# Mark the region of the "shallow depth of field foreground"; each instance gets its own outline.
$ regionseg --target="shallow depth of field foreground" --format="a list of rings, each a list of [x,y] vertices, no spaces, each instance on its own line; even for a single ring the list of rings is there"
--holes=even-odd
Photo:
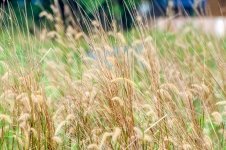
[[[182,149],[186,150],[225,149],[226,128],[225,124],[226,110],[226,42],[222,39],[202,33],[191,27],[187,26],[177,33],[169,31],[160,31],[155,28],[146,27],[138,20],[134,29],[127,33],[123,32],[114,25],[111,31],[104,31],[96,20],[89,24],[88,33],[84,33],[71,27],[67,27],[65,35],[59,18],[51,18],[56,20],[55,30],[44,29],[27,32],[31,27],[26,26],[22,31],[17,23],[17,19],[13,17],[2,22],[4,29],[0,29],[0,149],[104,149],[145,149]]]

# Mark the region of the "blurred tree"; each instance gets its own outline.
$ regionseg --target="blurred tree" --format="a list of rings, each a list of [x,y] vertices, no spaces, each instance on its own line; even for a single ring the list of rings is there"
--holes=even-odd
[[[81,1],[77,0],[78,3],[92,19],[95,18],[99,20],[104,28],[107,29],[111,26],[112,22],[112,20],[116,20],[124,29],[130,28],[132,26],[133,22],[133,18],[136,14],[136,8],[139,3],[142,0],[79,0]]]
[[[82,25],[84,28],[86,24],[84,18],[88,19],[88,21],[94,20],[98,20],[102,25],[105,30],[108,30],[112,24],[112,20],[116,20],[121,27],[125,29],[131,28],[133,24],[134,18],[137,14],[138,7],[141,3],[141,2],[145,1],[149,3],[150,13],[151,17],[166,16],[166,11],[168,4],[168,0],[9,0],[14,8],[23,8],[26,6],[29,15],[34,15],[36,22],[40,21],[38,17],[40,12],[45,9],[49,10],[51,13],[50,5],[57,1],[62,15],[62,19],[64,20],[66,19],[65,12],[65,5],[69,5],[71,11],[73,15],[74,21]],[[194,1],[192,0],[173,0],[176,1]],[[33,13],[29,12],[33,10]]]
[[[78,0],[75,2],[74,0],[70,0],[62,1],[64,0],[59,0],[59,2],[63,18],[65,17],[64,12],[64,4],[68,4],[70,7],[72,12],[73,12],[75,20],[81,24],[84,25],[84,18],[88,19],[88,21],[93,20],[98,20],[102,25],[105,30],[108,30],[111,26],[113,20],[115,20],[125,29],[127,29],[131,27],[133,23],[133,18],[136,14],[136,8],[139,3],[142,0]]]

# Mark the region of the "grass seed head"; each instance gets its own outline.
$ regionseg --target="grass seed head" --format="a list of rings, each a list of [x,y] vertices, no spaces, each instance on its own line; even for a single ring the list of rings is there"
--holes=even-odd
[[[87,148],[87,149],[92,150],[99,150],[99,146],[96,144],[90,144]]]
[[[114,131],[112,137],[112,142],[115,143],[116,143],[121,133],[121,129],[117,127],[114,129]]]
[[[218,112],[213,112],[211,115],[215,124],[220,125],[221,124],[223,120],[222,115]]]
[[[9,115],[1,114],[0,115],[0,121],[11,124],[12,122],[12,121]]]
[[[53,139],[52,140],[58,144],[59,144],[63,143],[62,139],[60,137],[56,136],[55,136],[51,138]]]

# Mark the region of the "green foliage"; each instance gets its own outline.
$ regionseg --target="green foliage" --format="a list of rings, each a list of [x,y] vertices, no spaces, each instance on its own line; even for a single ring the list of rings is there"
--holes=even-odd
[[[101,8],[101,5],[106,1],[104,0],[82,0],[78,1],[80,5],[85,6],[83,7],[87,13],[94,13],[94,11],[98,9],[100,6]]]
[[[112,9],[115,14],[117,10],[118,11],[123,12],[124,10],[124,8],[123,7],[119,7],[121,8],[119,9],[118,10],[119,6],[124,6],[126,7],[125,9],[130,9],[136,5],[137,5],[142,1],[138,0],[117,0],[119,1],[115,0],[82,0],[78,1],[78,4],[84,6],[85,11],[88,13],[94,13],[95,10],[96,12],[96,10],[104,5],[104,3],[106,3],[114,9]]]

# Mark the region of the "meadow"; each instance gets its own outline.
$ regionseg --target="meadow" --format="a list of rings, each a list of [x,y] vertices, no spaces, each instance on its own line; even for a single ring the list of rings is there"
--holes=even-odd
[[[218,38],[193,29],[190,25],[186,26],[179,32],[161,31],[157,28],[146,26],[137,17],[135,28],[128,32],[124,32],[114,24],[111,31],[105,31],[97,20],[88,25],[88,34],[70,26],[65,30],[56,9],[55,16],[42,12],[42,16],[55,23],[54,31],[47,28],[37,29],[29,24],[26,19],[23,29],[19,24],[18,18],[11,12],[1,20],[0,37],[0,149],[90,149],[180,149],[187,150],[200,149],[226,149],[226,131],[225,127],[226,109],[226,43],[224,38]]]

